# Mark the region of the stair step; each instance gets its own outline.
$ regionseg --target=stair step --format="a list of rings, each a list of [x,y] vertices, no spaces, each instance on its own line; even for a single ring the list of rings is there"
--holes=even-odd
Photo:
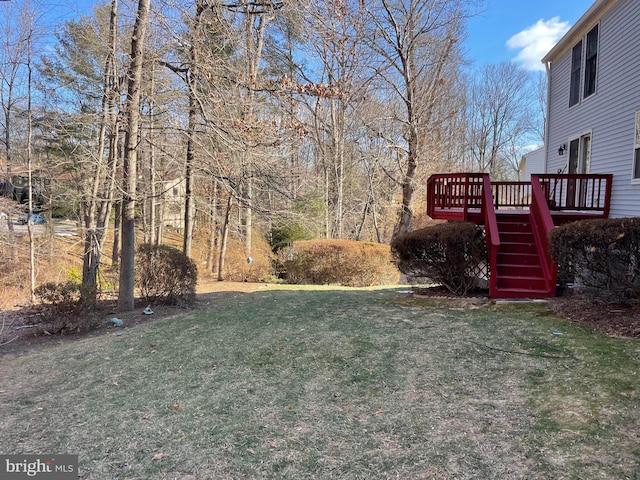
[[[497,260],[498,264],[513,265],[541,265],[540,258],[537,253],[516,253],[499,251],[497,256]]]
[[[500,233],[507,232],[519,233],[520,232],[526,232],[531,233],[532,231],[531,225],[527,222],[528,223],[520,222],[498,222],[498,229]]]
[[[516,277],[537,278],[544,279],[544,276],[542,267],[539,263],[536,265],[508,264],[499,264],[497,266],[497,271],[499,278],[506,277]]]
[[[502,242],[501,240],[500,247],[500,253],[515,254],[525,254],[536,255],[538,254],[536,245],[532,242],[528,243],[524,243]]]
[[[534,243],[535,241],[533,234],[530,232],[504,232],[500,231],[499,236],[500,234],[500,240],[502,244],[502,242],[513,243]]]
[[[529,217],[529,212],[512,212],[496,211],[496,218],[500,220],[515,221],[528,221]]]
[[[554,295],[555,286],[548,286],[544,276],[543,261],[540,257],[528,214],[502,212],[496,215],[500,240],[500,246],[497,255],[498,262],[493,273],[497,279],[496,284],[492,289],[491,296],[495,298],[546,298]]]
[[[555,296],[555,291],[539,290],[522,289],[512,288],[498,288],[497,291],[492,294],[492,298],[505,298],[503,299],[512,298],[516,298],[523,299],[521,298],[540,299],[547,298]]]
[[[502,276],[498,275],[497,288],[507,288],[527,290],[538,290],[542,291],[547,289],[545,278],[539,277],[511,276]]]

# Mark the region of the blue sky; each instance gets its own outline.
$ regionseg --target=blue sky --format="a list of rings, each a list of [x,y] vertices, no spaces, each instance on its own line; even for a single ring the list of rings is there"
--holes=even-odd
[[[466,49],[468,57],[475,67],[512,60],[529,70],[545,70],[540,60],[562,36],[589,8],[596,0],[484,0],[484,5],[479,15],[469,21]]]
[[[478,15],[469,20],[466,47],[467,57],[474,67],[510,60],[515,61],[528,70],[545,70],[540,60],[572,25],[585,13],[595,0],[480,0],[483,4]],[[40,4],[45,7],[45,15],[50,22],[55,24],[90,12],[93,5],[107,0],[41,0]]]

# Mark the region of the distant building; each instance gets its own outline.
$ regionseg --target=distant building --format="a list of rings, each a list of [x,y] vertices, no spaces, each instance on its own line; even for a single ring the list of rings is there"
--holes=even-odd
[[[544,173],[545,169],[544,161],[545,159],[545,150],[543,146],[522,156],[519,166],[518,177],[518,181],[531,181],[531,174],[537,174]]]
[[[159,204],[161,211],[160,217],[164,226],[179,229],[184,228],[184,208],[186,193],[186,186],[183,177],[162,182],[160,188],[162,189]]]

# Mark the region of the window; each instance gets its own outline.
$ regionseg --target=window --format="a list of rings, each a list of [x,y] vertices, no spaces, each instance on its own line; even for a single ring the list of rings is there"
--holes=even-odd
[[[570,107],[578,103],[580,99],[581,63],[582,65],[582,40],[578,44],[573,47],[572,52],[571,78],[570,93]]]
[[[598,27],[597,25],[587,34],[586,43],[585,65],[584,98],[586,98],[595,93],[597,66],[598,42]]]
[[[589,173],[590,169],[591,145],[591,134],[589,133],[578,138],[572,139],[569,143],[568,170],[568,174],[582,174]]]
[[[636,180],[640,180],[640,111],[636,111],[635,131],[634,152],[633,179]]]
[[[586,37],[582,39],[572,48],[571,55],[570,90],[570,95],[569,108],[579,103],[581,98],[585,99],[596,92],[597,71],[599,40],[599,28],[597,24],[587,33]]]

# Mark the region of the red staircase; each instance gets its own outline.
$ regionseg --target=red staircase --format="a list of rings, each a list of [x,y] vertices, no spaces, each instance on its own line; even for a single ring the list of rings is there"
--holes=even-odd
[[[486,173],[433,174],[427,182],[427,213],[431,218],[452,221],[470,221],[484,226],[489,259],[489,295],[493,298],[546,298],[555,295],[556,281],[556,268],[549,253],[548,234],[556,225],[587,218],[608,218],[611,194],[612,174],[532,175],[531,182],[491,182]]]
[[[497,213],[496,216],[500,243],[497,254],[497,260],[493,272],[495,287],[490,295],[495,298],[545,298],[555,295],[555,285],[550,285],[545,276],[542,260],[544,257],[538,248],[528,213]]]

